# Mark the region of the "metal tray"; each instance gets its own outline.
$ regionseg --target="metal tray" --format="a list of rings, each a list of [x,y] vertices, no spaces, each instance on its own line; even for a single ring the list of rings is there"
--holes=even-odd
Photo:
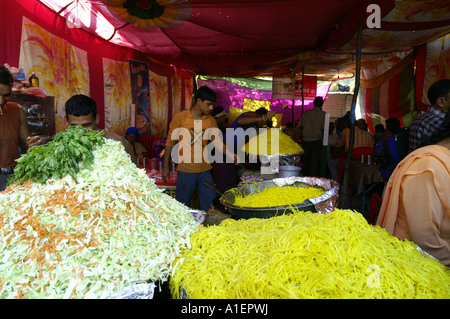
[[[311,177],[289,177],[287,178],[280,178],[254,183],[249,183],[226,191],[220,198],[220,203],[229,209],[232,218],[237,219],[262,218],[268,218],[279,215],[292,213],[292,207],[299,211],[307,211],[325,213],[334,210],[339,187],[337,183],[331,180]],[[261,191],[267,188],[276,187],[284,187],[282,186],[315,187],[325,190],[325,193],[319,197],[308,199],[303,202],[292,205],[280,206],[273,206],[257,208],[251,207],[242,207],[234,205],[236,192],[244,196]],[[327,205],[319,205],[325,201]]]

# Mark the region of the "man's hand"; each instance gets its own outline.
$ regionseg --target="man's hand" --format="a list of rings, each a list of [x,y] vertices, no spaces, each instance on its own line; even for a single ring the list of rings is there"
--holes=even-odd
[[[274,111],[269,111],[267,114],[267,115],[266,119],[268,120],[275,116],[276,114],[276,112]]]
[[[170,177],[170,169],[167,167],[163,167],[162,172],[162,178],[165,184],[166,182],[167,184],[167,182]]]
[[[169,168],[171,153],[173,147],[169,145],[166,145],[165,150],[163,161],[162,170],[162,178],[165,183],[167,183],[167,181],[170,177],[170,170]]]
[[[29,149],[34,146],[43,144],[42,143],[42,141],[39,136],[28,136],[26,139],[26,141],[28,148]]]

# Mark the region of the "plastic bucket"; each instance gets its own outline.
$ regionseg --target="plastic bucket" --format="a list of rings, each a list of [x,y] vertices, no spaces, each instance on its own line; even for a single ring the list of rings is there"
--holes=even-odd
[[[279,178],[283,178],[290,177],[299,176],[299,175],[301,168],[297,166],[279,166]]]

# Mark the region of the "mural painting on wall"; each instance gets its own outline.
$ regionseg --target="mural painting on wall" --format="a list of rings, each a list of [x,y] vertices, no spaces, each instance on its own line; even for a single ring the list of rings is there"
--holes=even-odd
[[[89,75],[87,53],[56,36],[24,17],[22,24],[22,30],[19,67],[23,69],[27,77],[34,71],[40,80],[40,86],[48,96],[55,96],[55,128],[56,132],[62,131],[67,127],[64,108],[65,103],[72,95],[79,94],[84,94],[89,95]]]
[[[120,84],[127,83],[130,77],[129,70],[129,64],[125,62],[120,62],[113,60],[103,58],[104,90],[105,112],[105,130],[114,132],[120,135],[125,135],[126,129],[130,126],[131,116],[131,105],[132,101],[131,94],[131,90],[130,86]]]
[[[137,61],[129,60],[130,77],[131,85],[131,89],[132,103],[135,104],[135,126],[137,127],[140,134],[144,134],[151,133],[150,127],[151,123],[150,108],[150,102],[149,75],[149,71],[148,67],[146,63]]]
[[[182,96],[182,91],[183,79],[176,73],[175,72],[173,77],[171,77],[172,85],[172,117],[173,119],[173,115],[179,112],[180,112],[181,108]]]
[[[185,100],[185,105],[184,109],[189,109],[192,103],[192,94],[194,85],[194,81],[192,79],[188,81],[186,80],[185,80],[183,85],[185,86],[184,92],[185,92],[184,98]]]
[[[161,138],[166,136],[167,132],[168,120],[168,81],[167,77],[159,75],[149,70],[150,82],[151,120],[151,130],[152,134]]]

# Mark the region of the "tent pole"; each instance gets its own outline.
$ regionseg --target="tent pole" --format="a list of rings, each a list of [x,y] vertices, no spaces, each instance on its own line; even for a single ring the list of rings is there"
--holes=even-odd
[[[193,75],[193,91],[196,91],[198,89],[197,76],[198,75]]]
[[[302,84],[301,95],[302,100],[301,117],[301,121],[303,120],[302,117],[304,110],[304,76],[305,68],[303,65],[302,70],[302,82],[301,86]]]
[[[362,34],[363,26],[363,21],[358,21],[358,27],[357,40],[356,55],[355,86],[352,100],[350,117],[351,121],[350,136],[349,146],[346,157],[344,163],[344,173],[342,185],[341,190],[341,194],[339,202],[338,207],[342,209],[348,208],[350,207],[350,203],[348,191],[349,179],[349,172],[350,164],[352,156],[352,152],[354,143],[355,127],[355,113],[356,103],[360,85],[360,79],[361,57]]]
[[[295,96],[292,100],[292,124],[295,125],[295,108],[294,110],[295,106]]]

